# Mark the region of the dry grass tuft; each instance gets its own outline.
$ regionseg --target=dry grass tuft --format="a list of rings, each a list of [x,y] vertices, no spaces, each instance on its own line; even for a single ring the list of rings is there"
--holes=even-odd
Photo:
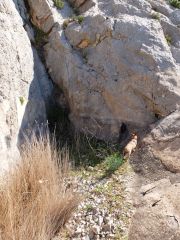
[[[66,150],[58,154],[55,148],[55,145],[51,145],[48,137],[38,139],[34,137],[32,142],[25,145],[22,152],[22,159],[16,167],[10,170],[5,179],[0,185],[0,240],[51,240],[55,235],[67,221],[78,204],[78,197],[69,189],[67,191],[64,183],[64,178],[68,170],[69,164],[68,152]]]

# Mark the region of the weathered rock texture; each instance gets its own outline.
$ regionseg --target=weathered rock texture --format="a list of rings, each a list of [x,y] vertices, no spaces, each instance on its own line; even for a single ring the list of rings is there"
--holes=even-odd
[[[64,9],[58,10],[52,0],[27,0],[29,6],[32,23],[45,32],[48,36],[48,42],[45,47],[45,55],[46,65],[53,80],[64,93],[70,110],[70,118],[77,129],[84,130],[101,138],[109,138],[118,137],[120,127],[123,122],[132,128],[145,128],[151,124],[151,131],[143,140],[133,160],[132,164],[139,175],[142,187],[137,193],[136,212],[131,225],[129,237],[130,240],[170,240],[178,240],[180,236],[179,228],[180,218],[179,200],[180,164],[179,154],[180,140],[180,33],[180,10],[174,8],[164,0],[79,0],[73,0],[65,1]],[[34,42],[33,32],[28,22],[27,14],[21,0],[1,0],[0,5],[0,75],[0,161],[15,152],[17,142],[22,138],[24,129],[36,129],[36,122],[42,123],[46,121],[45,102],[49,95],[51,88],[44,68],[38,57],[36,50],[32,49],[29,39]],[[72,7],[84,15],[82,17],[72,17],[73,13]],[[151,181],[151,186],[145,183]],[[157,119],[161,121],[154,124]]]
[[[23,3],[17,1],[13,2],[10,0],[2,0],[0,3],[0,79],[0,166],[1,170],[7,167],[9,160],[13,160],[18,153],[17,146],[18,142],[22,140],[23,133],[27,133],[28,128],[31,133],[36,127],[38,123],[42,123],[46,121],[45,101],[50,93],[50,88],[49,81],[44,68],[38,56],[36,51],[32,49],[28,36],[23,26],[24,24],[18,12],[21,7],[21,14],[23,9]]]
[[[178,109],[165,118],[150,126],[151,130],[150,131],[141,142],[137,151],[131,160],[132,165],[137,174],[138,178],[137,185],[142,186],[139,191],[135,191],[135,204],[137,210],[132,220],[132,223],[130,228],[129,239],[134,240],[138,239],[145,240],[159,240],[163,239],[167,240],[171,239],[176,240],[180,239],[180,208],[179,208],[180,180],[180,113]],[[151,183],[147,185],[146,183]]]
[[[141,187],[139,194],[141,195],[140,199],[136,203],[138,209],[133,218],[128,239],[133,240],[162,240],[160,239],[168,240],[173,239],[171,240],[176,240],[180,239],[180,230],[179,226],[180,222],[180,197],[179,199],[180,191],[180,183],[176,183],[172,184],[168,179],[163,179],[157,182]]]
[[[52,78],[64,92],[70,108],[70,118],[77,129],[83,129],[100,137],[104,138],[117,137],[121,123],[124,122],[132,126],[144,127],[155,121],[159,117],[164,117],[174,110],[180,102],[180,83],[179,79],[180,75],[179,69],[180,33],[178,26],[177,10],[171,7],[164,1],[134,1],[130,0],[124,1],[107,0],[107,1],[98,0],[90,1],[69,1],[77,10],[85,5],[93,2],[92,6],[87,8],[82,23],[75,21],[68,21],[63,25],[64,18],[70,18],[72,14],[66,1],[64,10],[57,10],[54,6],[52,0],[36,1],[29,0],[32,17],[32,21],[40,28],[44,31],[49,33],[49,43],[45,46],[46,54],[46,63]],[[155,14],[159,14],[160,21],[154,18]],[[169,36],[169,46],[167,41]],[[154,10],[161,12],[157,13]]]
[[[141,190],[137,194],[137,199],[136,203],[137,211],[132,221],[129,237],[130,240],[160,240],[179,239],[180,210],[178,206],[179,183],[173,184],[168,179],[179,181],[180,165],[179,158],[180,150],[180,113],[178,109],[180,102],[180,44],[179,11],[171,6],[165,1],[148,1],[142,0],[136,1],[130,0],[124,1],[118,0],[69,1],[77,10],[84,13],[84,20],[80,23],[77,19],[72,21],[70,8],[66,2],[63,10],[57,10],[51,0],[35,1],[29,0],[34,23],[49,35],[49,43],[45,46],[46,56],[46,63],[52,78],[57,85],[63,90],[70,108],[70,118],[76,128],[89,132],[103,138],[117,137],[122,121],[132,127],[146,127],[158,119],[162,119],[155,125],[151,125],[152,130],[141,143],[132,164],[139,175]],[[152,185],[145,186],[146,182],[151,182]],[[70,19],[64,22],[64,18]],[[86,6],[91,2],[91,6]]]
[[[180,174],[180,111],[178,110],[164,119],[153,129],[150,135],[144,141],[146,142],[146,146],[149,145],[149,151],[151,151],[154,156],[154,158],[159,158],[162,163],[169,171],[177,173],[178,171]]]

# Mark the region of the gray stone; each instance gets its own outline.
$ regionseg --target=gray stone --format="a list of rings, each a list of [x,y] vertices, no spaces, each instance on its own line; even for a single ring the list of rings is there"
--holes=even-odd
[[[102,230],[105,232],[110,232],[111,230],[111,224],[106,224],[102,226]]]
[[[91,227],[89,231],[89,235],[90,239],[93,239],[94,236],[99,234],[100,232],[100,227],[97,225],[95,225]]]
[[[175,9],[177,10],[174,10],[171,14],[170,18],[173,23],[180,26],[180,9]]]
[[[164,1],[158,0],[159,1],[149,0],[150,3],[152,7],[155,11],[160,13],[164,15],[169,17],[173,12],[174,9],[173,8],[170,4],[167,3],[169,2],[167,2],[163,0]]]
[[[180,48],[177,48],[173,46],[172,45],[171,50],[172,54],[174,58],[176,61],[176,63],[180,64]]]
[[[8,164],[12,162],[18,157],[18,152],[17,145],[22,138],[19,136],[27,133],[27,129],[31,132],[35,130],[36,126],[47,121],[46,115],[45,102],[50,93],[50,84],[44,68],[35,51],[33,52],[28,36],[23,27],[23,21],[18,12],[20,6],[16,9],[17,5],[15,5],[13,1],[7,0],[0,1],[0,51],[1,55],[0,60],[0,131],[0,154],[1,170],[8,168]],[[39,86],[41,80],[45,82],[47,90],[44,97]],[[21,13],[23,16],[23,5],[21,8]]]
[[[81,24],[76,21],[70,22],[64,31],[62,28],[63,22],[61,12],[59,12],[60,18],[53,20],[51,25],[52,29],[49,36],[49,41],[45,48],[46,52],[46,63],[52,78],[57,85],[64,90],[65,96],[70,108],[70,119],[78,130],[93,134],[101,138],[117,138],[119,133],[119,127],[123,121],[131,128],[138,128],[145,127],[154,122],[157,117],[163,117],[167,115],[172,111],[176,109],[176,105],[180,103],[179,65],[177,63],[177,57],[174,59],[170,48],[165,37],[164,32],[172,33],[172,37],[174,46],[179,49],[179,34],[178,27],[167,18],[174,10],[167,4],[164,5],[168,13],[162,18],[162,23],[150,17],[152,9],[151,2],[143,1],[116,1],[109,0],[105,2],[100,0],[96,0],[96,5],[85,13],[85,17]],[[32,12],[32,16],[36,16],[36,25],[42,29],[47,31],[44,26],[49,25],[48,20],[46,22],[46,11],[39,11],[48,5],[48,14],[52,14],[52,19],[55,19],[56,15],[53,9],[47,0],[43,3],[39,1],[36,2],[29,0]],[[41,23],[38,16],[44,19]],[[54,25],[56,21],[58,24]]]
[[[28,0],[30,6],[32,22],[50,36],[45,47],[45,58],[47,67],[53,80],[59,88],[63,89],[66,102],[70,109],[70,120],[77,129],[105,139],[117,138],[119,134],[119,128],[124,121],[131,130],[150,127],[150,132],[138,145],[137,151],[133,157],[132,164],[139,176],[137,186],[143,185],[139,191],[135,188],[133,197],[137,196],[135,203],[137,210],[132,221],[129,237],[130,240],[152,240],[171,239],[176,240],[180,239],[179,226],[180,219],[179,204],[179,193],[180,153],[180,114],[179,110],[180,100],[180,62],[179,58],[180,44],[179,11],[163,0],[136,0],[95,0],[91,1],[79,0],[69,0],[84,16],[79,23],[77,19],[72,20],[72,11],[67,2],[62,10],[57,10],[51,0],[38,1]],[[90,221],[89,239],[95,239],[99,230],[94,228],[94,221],[99,221],[98,217],[87,217]],[[111,225],[109,219],[105,216],[105,232],[111,231]],[[95,209],[102,201],[95,198],[87,204],[93,204]],[[82,221],[83,214],[76,215],[78,223]],[[157,12],[161,19],[156,19],[151,16]],[[87,184],[86,180],[81,183]],[[146,185],[146,181],[151,184]],[[80,237],[81,233],[76,236]]]
[[[154,155],[154,157],[160,159],[160,160],[169,171],[177,173],[178,171],[180,174],[180,157],[179,159],[180,153],[180,113],[179,109],[164,119],[153,129],[151,133],[152,139],[151,150]]]
[[[135,154],[132,159],[132,163],[134,167],[137,171],[151,179],[156,178],[154,179],[159,179],[164,176],[170,173],[180,173],[180,158],[179,160],[180,152],[180,114],[179,110],[175,111],[168,116],[157,123],[151,126],[153,128],[150,132],[143,140],[139,148]],[[137,168],[139,165],[139,171]]]
[[[144,186],[143,189],[140,189],[139,198],[139,206],[132,220],[128,239],[133,240],[158,240],[163,239],[167,240],[169,239],[178,240],[180,237],[179,223],[180,221],[180,204],[179,200],[180,188],[180,184],[171,184],[169,180],[164,179],[150,185]]]

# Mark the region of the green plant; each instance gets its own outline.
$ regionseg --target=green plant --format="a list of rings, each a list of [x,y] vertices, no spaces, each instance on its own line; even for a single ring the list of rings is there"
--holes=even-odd
[[[105,161],[105,163],[107,170],[106,168],[106,173],[112,173],[116,171],[123,163],[124,161],[122,157],[119,153],[113,153],[113,154],[107,157]]]
[[[63,109],[58,104],[52,104],[47,107],[48,125],[51,133],[55,135],[57,142],[58,147],[68,146],[70,150],[70,156],[74,161],[76,166],[81,166],[85,167],[90,166],[94,166],[102,162],[108,156],[118,151],[118,144],[114,144],[99,140],[93,136],[87,135],[83,133],[76,133],[68,117],[69,113],[67,109]]]
[[[85,210],[88,212],[92,211],[94,208],[92,204],[89,204],[85,206]]]
[[[173,44],[172,43],[172,39],[170,35],[166,34],[165,37],[168,44],[169,45]]]
[[[99,185],[97,186],[96,187],[93,191],[94,192],[100,194],[104,192],[105,191],[107,190],[104,188],[104,186]]]
[[[76,19],[80,25],[84,20],[84,16],[80,15],[76,17]]]
[[[151,17],[156,20],[160,20],[160,14],[158,13],[153,13],[152,12]]]
[[[84,134],[78,134],[74,136],[74,138],[73,143],[71,149],[72,158],[75,160],[76,165],[89,166],[94,166],[102,162],[108,156],[112,154],[113,154],[114,151],[117,151],[118,146],[116,145],[111,144],[101,140],[99,140],[92,136],[88,136]]]
[[[24,104],[25,100],[23,96],[21,96],[20,95],[19,100],[22,106]]]
[[[180,9],[180,0],[169,0],[169,2],[173,7],[178,8]]]
[[[84,20],[84,16],[78,15],[80,16],[71,16],[73,17],[65,20],[64,19],[63,26],[64,31],[66,28],[67,28],[68,24],[74,21],[78,22],[80,25]]]
[[[72,20],[78,22],[80,25],[84,20],[84,16],[80,15],[73,15],[71,19]]]
[[[67,27],[69,23],[69,20],[67,18],[65,21],[64,19],[63,26],[64,31]]]
[[[64,6],[64,2],[61,0],[52,0],[54,1],[54,5],[59,9],[62,9]]]
[[[34,27],[35,31],[35,44],[40,47],[41,46],[46,42],[47,34],[45,33],[40,29],[36,27]]]

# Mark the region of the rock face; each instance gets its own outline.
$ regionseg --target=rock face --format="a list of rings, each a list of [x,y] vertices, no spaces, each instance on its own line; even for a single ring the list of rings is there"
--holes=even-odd
[[[44,31],[49,33],[49,41],[45,48],[46,52],[46,63],[53,80],[64,92],[70,108],[70,118],[77,129],[82,129],[99,137],[104,138],[118,137],[119,128],[123,122],[132,127],[145,127],[156,120],[167,115],[174,110],[180,102],[180,84],[179,80],[180,74],[179,66],[180,36],[180,31],[178,27],[178,23],[177,10],[164,1],[142,1],[135,1],[129,0],[125,2],[112,0],[105,1],[99,0],[94,0],[92,6],[86,9],[83,20],[73,20],[64,22],[64,18],[71,18],[72,12],[66,1],[63,10],[57,10],[51,0],[39,1],[28,0],[33,17],[33,22]],[[78,9],[91,1],[69,1],[73,6]]]
[[[153,176],[161,175],[161,172],[168,171],[172,173],[180,173],[180,157],[179,159],[180,153],[180,111],[177,110],[165,118],[161,120],[155,124],[151,125],[152,130],[150,132],[141,142],[138,150],[134,156],[133,155],[132,163],[136,171],[141,173],[146,176],[147,174]]]
[[[180,240],[180,234],[180,203],[178,197],[180,193],[180,84],[180,11],[171,6],[164,0],[74,0],[64,1],[64,8],[58,10],[52,0],[26,0],[29,6],[32,23],[48,35],[48,41],[45,47],[45,59],[47,68],[54,82],[65,95],[64,106],[68,105],[70,110],[70,119],[76,128],[105,139],[118,138],[120,126],[128,126],[128,130],[145,128],[150,125],[150,130],[139,146],[138,150],[131,161],[134,168],[140,180],[140,190],[136,192],[137,198],[135,202],[137,210],[133,218],[129,235],[129,240]],[[28,15],[22,1],[18,0],[1,0],[0,5],[0,142],[0,161],[2,168],[6,168],[7,160],[14,158],[17,152],[17,144],[21,144],[24,135],[37,129],[37,125],[46,122],[46,110],[45,106],[51,93],[52,86],[50,83],[44,67],[40,60],[36,51],[31,45],[30,40],[34,43],[34,35],[28,19]],[[84,16],[71,17],[74,13],[73,8]]]
[[[180,44],[179,11],[171,6],[165,1],[144,0],[138,1],[129,0],[125,1],[119,0],[93,0],[91,7],[83,8],[89,1],[69,1],[78,11],[84,13],[84,18],[72,20],[68,4],[66,2],[63,10],[57,10],[50,0],[36,2],[29,0],[30,6],[33,11],[33,19],[36,19],[36,24],[44,31],[49,33],[49,41],[45,48],[46,54],[46,63],[52,78],[57,85],[63,90],[70,108],[70,117],[75,127],[102,138],[107,138],[118,135],[122,122],[133,127],[146,127],[151,124],[151,131],[143,140],[136,154],[132,160],[132,164],[138,175],[141,188],[136,194],[137,199],[135,203],[137,210],[133,217],[128,240],[154,240],[169,239],[178,240],[180,236],[179,226],[180,220],[179,197],[180,167],[179,157],[180,135],[180,113],[178,109],[180,102]],[[49,24],[47,12],[54,16],[61,16]],[[48,11],[39,12],[40,4],[47,7]],[[64,22],[64,17],[69,19]],[[154,124],[159,118],[161,120]],[[146,185],[147,181],[151,184]]]
[[[180,183],[176,183],[172,184],[169,180],[165,179],[156,182],[145,186],[141,188],[139,194],[141,195],[140,199],[137,203],[138,209],[135,214],[132,222],[128,239],[133,240],[160,240],[162,239],[167,240],[171,239],[176,240],[180,239],[180,230],[179,226],[180,222],[180,201],[179,197],[180,191]]]
[[[149,143],[149,150],[150,152],[150,148],[154,156],[154,158],[158,158],[166,168],[167,169],[172,172],[176,173],[180,173],[180,157],[179,159],[180,153],[180,111],[178,110],[164,119],[152,130],[150,137],[147,137],[146,143]]]
[[[28,36],[23,26],[24,24],[18,12],[19,11],[25,9],[22,2],[7,0],[3,0],[0,4],[0,51],[1,55],[0,60],[0,166],[1,170],[7,168],[9,161],[14,159],[16,155],[18,156],[17,144],[21,142],[23,134],[27,134],[27,130],[31,131],[36,128],[37,124],[45,122],[46,118],[45,101],[49,96],[51,89],[49,81],[44,68],[38,56],[36,51],[32,49]]]
[[[138,150],[131,160],[132,165],[137,173],[139,178],[141,179],[140,184],[141,188],[136,194],[135,206],[138,208],[132,220],[130,228],[129,239],[134,240],[138,239],[145,240],[158,240],[163,239],[167,240],[171,239],[176,240],[180,239],[180,210],[179,206],[180,182],[180,111],[177,110],[155,124],[150,126],[152,129],[148,135],[141,142]],[[146,182],[151,182],[147,186]]]

